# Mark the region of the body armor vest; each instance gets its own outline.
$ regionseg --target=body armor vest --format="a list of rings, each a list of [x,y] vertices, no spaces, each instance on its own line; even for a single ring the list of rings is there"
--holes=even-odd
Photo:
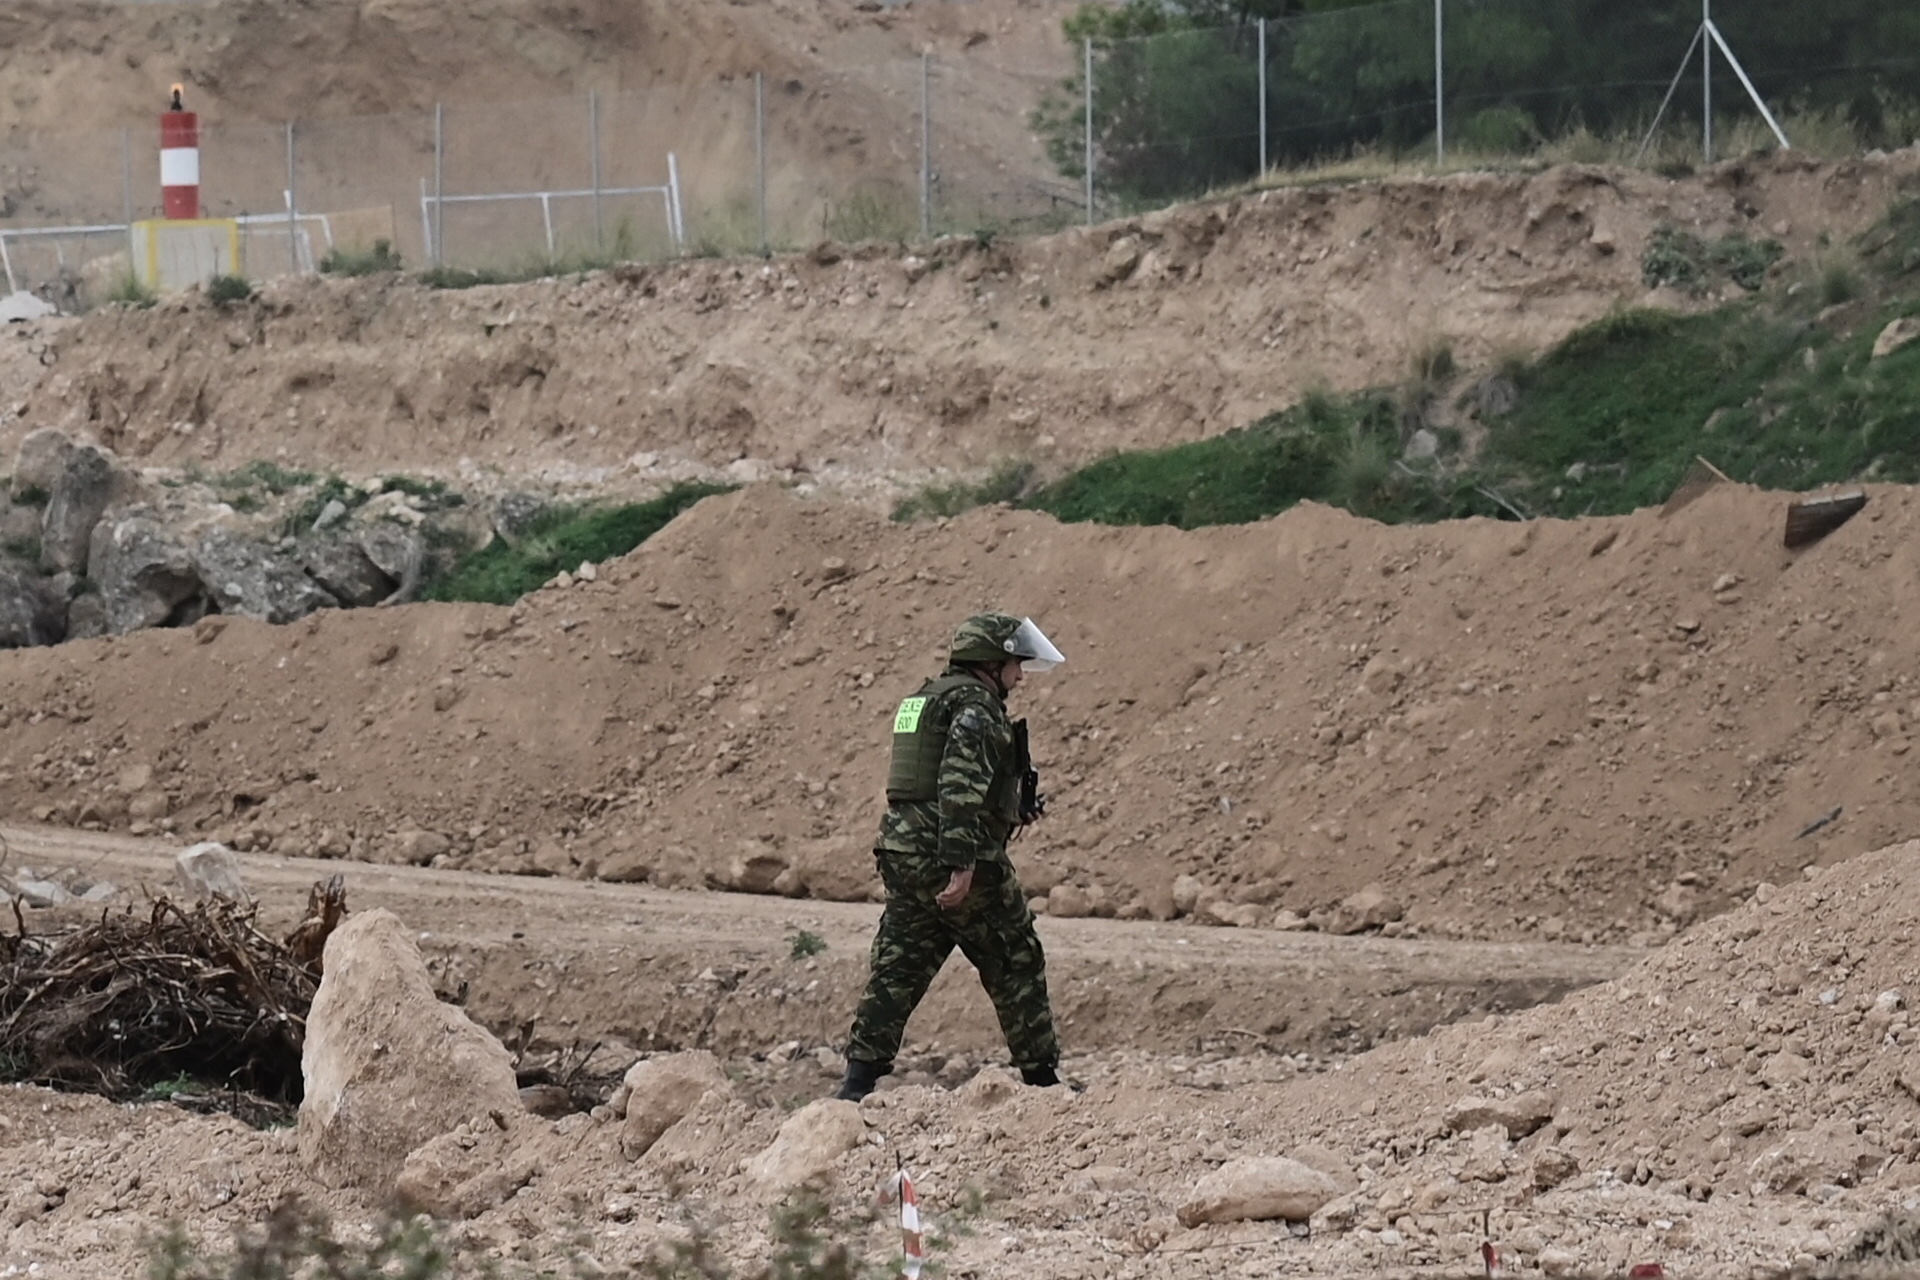
[[[939,772],[956,706],[949,694],[978,682],[967,674],[948,674],[931,680],[901,704],[895,716],[891,758],[886,791],[889,804],[937,800]],[[986,809],[1009,828],[1017,823],[1019,774],[1012,761],[1000,761],[989,787]]]

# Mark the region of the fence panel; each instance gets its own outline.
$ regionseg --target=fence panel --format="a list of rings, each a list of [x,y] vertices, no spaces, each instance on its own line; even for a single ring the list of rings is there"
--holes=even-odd
[[[1698,164],[1707,141],[1698,0],[1623,5],[1604,0],[1391,0],[1381,4],[1208,29],[1166,29],[1177,15],[1117,10],[1107,30],[1159,24],[1157,34],[1097,39],[1089,95],[1082,50],[1063,37],[1002,47],[984,27],[927,58],[880,56],[845,69],[730,76],[699,85],[297,122],[267,122],[201,117],[201,201],[206,215],[241,219],[249,275],[316,269],[331,248],[364,255],[385,238],[411,269],[433,262],[510,274],[616,259],[799,248],[824,238],[910,240],[929,234],[1040,230],[1191,197],[1254,179],[1262,169],[1354,160],[1427,164],[1443,149],[1448,167],[1547,161],[1624,162],[1675,170]],[[1729,51],[1796,145],[1826,156],[1911,143],[1920,131],[1920,4],[1726,0],[1713,14],[1712,141],[1719,157],[1772,144],[1773,133],[1727,58]],[[158,119],[147,114],[122,129],[0,136],[0,261],[12,282],[70,306],[128,271],[121,226],[159,214]],[[1089,96],[1092,104],[1093,210],[1084,193]]]

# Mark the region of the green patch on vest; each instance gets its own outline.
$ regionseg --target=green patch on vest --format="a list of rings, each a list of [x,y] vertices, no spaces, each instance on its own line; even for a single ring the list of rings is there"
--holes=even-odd
[[[893,730],[894,734],[911,734],[917,732],[922,714],[929,698],[915,695],[902,701],[894,719]]]

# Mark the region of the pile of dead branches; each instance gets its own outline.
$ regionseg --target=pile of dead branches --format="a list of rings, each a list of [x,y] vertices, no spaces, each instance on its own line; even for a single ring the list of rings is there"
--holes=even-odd
[[[187,906],[162,897],[141,913],[131,908],[61,932],[30,936],[16,904],[17,935],[0,934],[0,1066],[5,1077],[131,1099],[168,1082],[195,1081],[279,1103],[299,1102],[305,1021],[320,979],[318,956],[325,935],[344,913],[344,892],[338,879],[315,887],[309,918],[282,944],[256,928],[257,904],[218,897]]]

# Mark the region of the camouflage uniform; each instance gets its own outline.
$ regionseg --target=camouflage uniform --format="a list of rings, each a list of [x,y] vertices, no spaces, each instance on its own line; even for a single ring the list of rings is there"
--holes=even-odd
[[[987,684],[956,665],[920,691],[928,704],[915,712],[941,720],[947,728],[932,799],[894,799],[882,821],[876,857],[886,893],[886,905],[871,950],[871,975],[848,1042],[848,1059],[888,1069],[899,1049],[907,1020],[956,945],[975,967],[994,1005],[1015,1066],[1025,1072],[1051,1074],[1060,1059],[1046,985],[1044,953],[1030,911],[1007,852],[1007,840],[1016,825],[1020,761],[1003,699]],[[975,878],[968,896],[951,911],[934,901],[954,872],[972,865]]]

